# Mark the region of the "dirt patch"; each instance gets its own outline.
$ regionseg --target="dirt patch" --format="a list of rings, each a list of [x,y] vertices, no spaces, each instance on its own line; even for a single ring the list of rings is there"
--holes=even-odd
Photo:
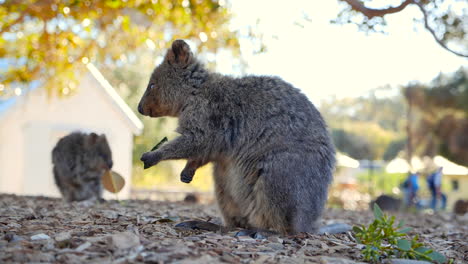
[[[143,262],[158,263],[340,263],[353,263],[361,261],[360,248],[351,233],[336,235],[321,235],[301,234],[294,236],[283,237],[273,236],[263,240],[256,240],[249,237],[234,237],[235,231],[224,233],[179,230],[173,227],[177,222],[196,219],[220,223],[219,215],[215,205],[203,205],[178,202],[160,202],[144,200],[110,201],[102,204],[66,203],[59,199],[5,195],[0,195],[0,263],[14,262],[111,263]],[[466,217],[456,218],[449,213],[432,215],[424,214],[398,214],[397,219],[405,219],[407,226],[413,227],[411,234],[419,234],[425,244],[454,259],[454,263],[466,263],[468,259],[468,221]],[[344,222],[352,225],[369,223],[372,219],[371,212],[361,211],[326,210],[323,223]]]

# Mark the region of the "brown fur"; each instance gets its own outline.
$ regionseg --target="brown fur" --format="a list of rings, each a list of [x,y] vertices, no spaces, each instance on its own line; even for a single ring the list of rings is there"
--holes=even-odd
[[[177,159],[188,159],[187,164],[181,176],[182,181],[189,182],[198,167],[209,162],[213,162],[216,198],[227,227],[237,227],[274,230],[284,234],[316,231],[316,223],[321,214],[325,204],[335,162],[334,151],[325,123],[320,114],[310,101],[296,88],[277,77],[261,76],[250,76],[235,78],[209,72],[193,56],[187,44],[181,40],[176,40],[168,51],[164,61],[156,68],[151,76],[147,89],[141,99],[137,110],[142,114],[153,117],[171,116],[180,118],[177,132],[181,135],[157,149],[143,154],[141,158],[146,169],[164,160]]]
[[[455,204],[454,205],[454,213],[459,215],[463,215],[467,213],[468,213],[468,200],[457,200]]]
[[[79,201],[93,199],[102,200],[102,187],[101,178],[104,172],[112,167],[112,158],[111,151],[106,138],[104,135],[98,136],[96,133],[86,134],[78,132],[74,132],[60,139],[52,152],[53,171],[55,182],[62,195],[66,201]]]

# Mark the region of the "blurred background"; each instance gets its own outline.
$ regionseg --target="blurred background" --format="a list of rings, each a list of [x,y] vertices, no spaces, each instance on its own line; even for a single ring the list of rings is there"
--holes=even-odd
[[[213,71],[238,76],[248,74],[278,75],[302,90],[325,117],[338,152],[338,163],[329,201],[329,206],[350,209],[366,209],[370,200],[384,193],[404,200],[404,183],[410,172],[416,173],[419,180],[418,200],[423,201],[431,196],[425,179],[438,168],[443,166],[442,189],[448,198],[449,205],[459,198],[468,199],[468,129],[468,6],[466,0],[386,0],[285,1],[211,0],[73,0],[67,1],[45,0],[12,1],[0,0],[0,192],[33,195],[59,196],[53,180],[50,154],[58,139],[75,130],[106,134],[113,153],[115,171],[123,175],[128,183],[118,198],[176,200],[183,199],[187,193],[196,193],[202,200],[211,201],[213,185],[210,164],[198,170],[192,183],[184,184],[178,179],[186,161],[167,161],[145,171],[138,158],[165,137],[174,139],[177,120],[169,118],[152,119],[137,114],[136,107],[144,91],[153,68],[162,61],[165,51],[175,39],[185,39],[203,62]],[[110,199],[116,195],[105,194]]]

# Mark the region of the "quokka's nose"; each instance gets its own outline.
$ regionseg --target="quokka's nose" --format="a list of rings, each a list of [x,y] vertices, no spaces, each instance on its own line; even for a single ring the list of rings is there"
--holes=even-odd
[[[138,106],[138,112],[143,115],[144,115],[143,110],[143,106],[142,108],[141,102]]]

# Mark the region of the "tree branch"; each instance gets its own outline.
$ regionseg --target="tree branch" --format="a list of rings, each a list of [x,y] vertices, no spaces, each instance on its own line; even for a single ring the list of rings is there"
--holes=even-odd
[[[22,22],[25,17],[26,13],[24,12],[22,12],[19,17],[10,23],[5,26],[1,28],[0,29],[0,34],[2,34],[7,31],[9,31],[11,27],[17,24]]]
[[[423,5],[418,1],[414,1],[413,3],[417,5],[423,14],[424,20],[424,24],[426,29],[430,32],[437,43],[442,47],[448,51],[458,56],[464,57],[468,57],[468,54],[464,54],[453,50],[451,49],[437,36],[435,31],[430,26],[428,20],[428,16],[426,11]]]
[[[361,1],[357,0],[341,0],[346,2],[350,5],[352,9],[359,12],[363,14],[370,19],[374,17],[382,17],[387,14],[390,14],[399,12],[406,8],[407,5],[414,3],[414,1],[412,0],[406,0],[403,2],[398,6],[394,7],[390,7],[383,9],[375,9],[366,7]]]
[[[20,12],[18,18],[3,27],[0,28],[0,34],[2,34],[10,30],[11,27],[15,25],[23,22],[25,17],[30,13],[33,12],[39,14],[43,13],[44,8],[50,8],[51,3],[49,2],[51,1],[40,1],[39,3],[35,3],[30,5],[27,5],[25,9],[21,11],[18,12]],[[12,6],[20,4],[23,1],[14,1],[10,3],[8,3]]]

